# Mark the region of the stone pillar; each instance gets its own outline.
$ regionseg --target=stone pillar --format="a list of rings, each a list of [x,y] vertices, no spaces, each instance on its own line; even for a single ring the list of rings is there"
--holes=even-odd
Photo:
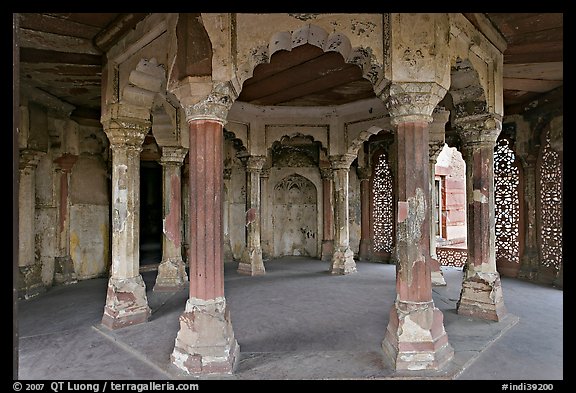
[[[187,153],[187,149],[182,147],[173,147],[163,146],[160,162],[163,169],[163,217],[162,260],[158,268],[158,273],[153,291],[176,291],[185,287],[188,283],[188,277],[185,270],[185,266],[182,256],[182,233],[181,208],[182,204],[181,191],[181,170],[184,158]]]
[[[35,170],[40,160],[45,153],[40,151],[30,149],[20,150],[19,173],[19,207],[18,211],[19,215],[19,254],[18,258],[19,268],[19,280],[18,287],[19,297],[28,299],[46,291],[43,284],[41,275],[43,266],[35,261]]]
[[[537,276],[539,263],[539,256],[537,240],[536,202],[536,168],[537,156],[530,154],[523,157],[524,191],[523,198],[525,202],[521,208],[525,208],[525,217],[524,238],[525,242],[524,246],[524,250],[521,261],[521,265],[518,277],[530,280],[535,280]]]
[[[246,160],[246,206],[247,210],[246,215],[246,226],[247,230],[246,237],[246,246],[237,270],[238,273],[252,276],[265,274],[265,269],[262,258],[262,251],[260,241],[261,213],[260,174],[266,160],[266,156],[249,156]]]
[[[112,153],[112,266],[109,280],[102,324],[111,329],[115,329],[146,322],[150,315],[150,308],[148,307],[145,284],[139,272],[140,176],[140,154],[145,136],[150,128],[150,120],[145,120],[147,112],[137,107],[119,104],[111,104],[102,118],[102,124],[109,140]]]
[[[223,227],[224,249],[223,253],[225,261],[233,261],[234,258],[231,246],[230,233],[230,215],[231,193],[231,176],[232,168],[224,168],[223,173],[224,192],[228,194],[222,196],[225,201],[223,205]]]
[[[240,350],[234,334],[224,292],[223,231],[222,223],[223,209],[222,197],[223,185],[223,126],[229,109],[233,101],[232,92],[227,84],[216,83],[208,98],[194,104],[186,105],[191,100],[187,92],[177,95],[186,112],[186,118],[189,125],[190,191],[189,209],[190,235],[190,295],[183,313],[180,317],[180,324],[170,362],[180,369],[189,374],[232,373]],[[195,89],[185,89],[189,92]]]
[[[189,161],[187,155],[184,160],[182,168],[181,181],[182,185],[181,189],[182,211],[181,218],[183,229],[184,237],[182,240],[182,256],[186,264],[189,260],[189,241],[190,237],[189,232],[189,206],[188,201],[190,197],[189,194]]]
[[[349,245],[349,218],[348,187],[349,181],[348,177],[350,165],[355,157],[349,154],[335,156],[331,156],[330,161],[333,173],[334,185],[334,199],[335,207],[334,211],[335,215],[335,250],[332,258],[330,272],[333,274],[347,274],[356,272],[356,264],[353,258],[354,254]]]
[[[429,186],[429,131],[428,124],[433,120],[430,114],[442,96],[429,93],[407,93],[399,92],[400,97],[391,94],[388,105],[392,119],[392,124],[397,127],[396,134],[397,164],[396,173],[397,198],[396,249],[397,262],[396,267],[396,283],[397,297],[390,313],[390,318],[382,345],[386,358],[392,362],[396,370],[416,370],[439,369],[452,359],[454,353],[444,328],[442,312],[436,307],[432,298],[431,272],[429,262],[430,227]],[[425,108],[420,107],[421,103],[429,103]]]
[[[272,225],[272,213],[270,208],[269,187],[270,168],[263,168],[260,173],[261,185],[261,202],[260,206],[261,210],[261,218],[260,222],[261,228],[261,245],[263,257],[264,260],[271,258],[273,254]]]
[[[450,111],[439,108],[436,108],[433,114],[433,120],[429,127],[429,154],[430,176],[430,221],[430,239],[429,262],[431,269],[431,278],[433,286],[445,286],[446,284],[436,253],[436,236],[434,228],[434,211],[435,207],[433,202],[433,198],[435,186],[435,169],[436,161],[445,143],[445,125],[449,119]]]
[[[333,189],[332,170],[329,168],[321,168],[320,170],[322,182],[323,196],[323,236],[321,250],[321,261],[331,261],[334,253],[334,216],[333,193]]]
[[[358,167],[357,170],[358,176],[360,183],[361,216],[361,235],[359,247],[359,260],[371,260],[371,255],[372,245],[370,219],[370,180],[372,172],[372,168],[364,168]]]
[[[462,141],[462,147],[466,168],[467,230],[467,241],[468,253],[461,293],[456,309],[459,314],[497,321],[501,320],[506,313],[506,308],[503,299],[500,276],[496,269],[495,246],[494,174],[493,160],[495,143],[501,130],[501,121],[492,115],[486,115],[481,117],[456,119],[455,125]]]
[[[77,282],[73,261],[70,254],[70,218],[69,213],[70,209],[69,194],[69,179],[72,167],[78,159],[78,155],[65,154],[53,161],[57,166],[57,171],[60,177],[59,193],[58,234],[58,255],[55,259],[54,274],[54,281],[58,284],[68,284]]]

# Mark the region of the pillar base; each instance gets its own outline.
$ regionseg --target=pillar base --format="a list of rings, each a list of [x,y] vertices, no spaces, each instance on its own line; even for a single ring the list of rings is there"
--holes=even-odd
[[[397,300],[391,310],[390,319],[382,345],[386,361],[390,363],[395,370],[438,370],[445,366],[453,357],[454,351],[448,340],[443,323],[443,313],[434,306],[434,302],[403,302]]]
[[[353,273],[357,271],[355,262],[353,257],[354,255],[350,247],[343,250],[339,250],[335,252],[332,258],[332,262],[330,270],[330,273],[343,275]]]
[[[241,260],[238,266],[237,273],[241,274],[254,276],[259,275],[265,275],[265,268],[263,263],[262,254],[262,250],[259,248],[254,248],[250,249],[246,248],[243,253]]]
[[[61,284],[65,285],[70,284],[77,283],[77,278],[75,273],[72,259],[70,255],[62,257],[55,257],[55,263],[54,280],[56,284]]]
[[[537,266],[539,265],[538,258],[538,254],[534,250],[526,249],[522,258],[521,263],[520,269],[518,273],[518,278],[530,280],[537,280],[538,271]]]
[[[231,374],[234,370],[239,355],[240,349],[235,338],[225,298],[220,297],[216,299],[206,300],[195,298],[188,299],[184,313],[180,317],[180,327],[175,342],[175,346],[171,356],[171,361],[174,365],[188,374]]]
[[[431,281],[433,286],[445,286],[447,285],[442,272],[440,263],[435,259],[433,258],[429,258],[429,263],[431,267]]]
[[[324,261],[331,261],[334,253],[334,241],[332,240],[324,240],[322,241],[321,252],[321,260]]]
[[[371,260],[370,249],[371,251],[371,242],[368,240],[360,240],[359,249],[359,260],[363,261],[367,261]]]
[[[33,263],[33,264],[19,267],[18,297],[22,299],[29,299],[47,291],[42,281],[42,265],[39,263]]]
[[[102,324],[111,329],[116,329],[141,323],[146,322],[151,314],[151,309],[148,307],[145,284],[141,275],[125,279],[117,279],[112,277],[109,279],[107,292],[106,303],[102,320]]]
[[[188,283],[188,277],[185,268],[185,264],[181,258],[175,258],[162,261],[158,267],[158,273],[153,291],[158,292],[170,292],[179,290],[187,287]]]
[[[499,273],[487,273],[477,272],[472,274],[464,279],[460,296],[457,306],[457,314],[474,317],[487,320],[500,321],[507,313],[503,298],[500,277]]]

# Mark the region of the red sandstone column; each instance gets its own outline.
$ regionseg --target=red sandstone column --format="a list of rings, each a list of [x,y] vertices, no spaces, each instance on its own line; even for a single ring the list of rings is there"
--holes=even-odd
[[[428,93],[406,93],[402,91],[396,95],[391,96],[388,103],[393,125],[397,126],[396,136],[397,162],[396,178],[397,194],[396,253],[397,257],[396,272],[396,283],[397,295],[395,303],[390,312],[390,319],[382,345],[386,358],[390,360],[396,370],[412,370],[441,369],[454,355],[444,328],[442,311],[435,307],[432,297],[431,270],[428,262],[430,238],[429,175],[429,134],[428,124],[432,121],[431,112],[441,97]]]
[[[20,150],[19,173],[19,199],[18,203],[19,223],[19,254],[18,258],[19,268],[19,278],[18,287],[19,297],[28,298],[35,296],[45,291],[41,276],[42,270],[42,265],[36,262],[35,253],[35,170],[42,156],[47,153],[30,149]]]
[[[349,246],[349,232],[348,181],[349,168],[355,156],[346,154],[337,156],[331,156],[330,160],[333,173],[334,183],[335,219],[335,251],[332,257],[330,272],[333,274],[347,274],[356,272],[356,264],[353,258],[354,255]]]
[[[434,229],[434,221],[432,218],[434,215],[433,191],[435,187],[435,169],[436,161],[445,143],[445,125],[449,119],[450,112],[446,110],[436,107],[433,113],[433,120],[429,127],[429,154],[430,176],[429,182],[430,186],[430,191],[429,198],[431,216],[430,217],[430,237],[429,262],[431,269],[431,278],[433,286],[445,286],[446,284],[436,253],[436,235]]]
[[[372,168],[362,168],[358,167],[357,169],[358,177],[360,181],[361,218],[361,235],[359,249],[359,260],[370,260],[371,256],[372,240],[370,236],[371,235],[370,220],[370,180]]]
[[[265,274],[265,269],[262,258],[262,250],[260,242],[261,213],[260,176],[261,171],[266,160],[266,156],[248,156],[246,162],[246,183],[247,187],[246,194],[246,206],[247,210],[246,215],[246,223],[247,231],[246,246],[237,270],[239,274],[256,275],[261,275]]]
[[[58,243],[58,250],[59,256],[55,257],[54,278],[55,282],[59,284],[67,284],[77,282],[72,259],[70,253],[70,228],[69,205],[69,177],[73,166],[78,159],[78,155],[65,154],[55,160],[54,163],[57,164],[60,175],[59,198],[59,204]]]
[[[162,247],[163,255],[162,260],[158,268],[158,273],[153,291],[176,291],[185,287],[188,283],[188,277],[185,270],[185,265],[182,258],[182,232],[181,209],[182,204],[181,191],[181,171],[183,160],[187,153],[187,148],[163,146],[160,163],[163,169],[163,228]]]
[[[334,253],[334,218],[333,195],[333,191],[332,170],[329,168],[321,168],[320,171],[321,172],[323,196],[323,236],[321,250],[321,260],[326,261],[330,261]]]
[[[145,136],[150,128],[150,121],[143,118],[148,112],[128,105],[118,104],[110,104],[102,118],[102,123],[109,140],[112,153],[112,266],[109,280],[102,324],[111,329],[115,329],[146,322],[151,313],[148,307],[145,284],[139,272],[140,176],[140,154]],[[142,117],[132,117],[136,114]]]
[[[180,317],[180,326],[171,357],[172,363],[185,372],[191,374],[232,373],[239,353],[239,347],[235,339],[224,293],[223,226],[223,126],[228,111],[232,103],[229,90],[225,85],[215,84],[212,93],[204,100],[192,105],[184,105],[189,126],[190,141],[189,146],[190,166],[189,170],[190,198],[189,220],[190,224],[190,253],[189,257],[190,269],[190,295],[183,313]],[[186,102],[186,97],[181,97],[180,102]]]
[[[459,314],[497,321],[501,320],[506,314],[499,274],[496,269],[495,246],[494,176],[493,156],[495,144],[501,129],[501,122],[491,114],[480,118],[469,119],[465,118],[456,119],[456,127],[462,141],[463,156],[466,164],[467,233],[468,255],[460,298],[457,304],[457,310]]]

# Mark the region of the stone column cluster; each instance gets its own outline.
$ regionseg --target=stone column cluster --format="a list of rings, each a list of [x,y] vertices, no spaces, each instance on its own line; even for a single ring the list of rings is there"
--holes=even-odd
[[[334,216],[333,193],[333,184],[332,169],[328,167],[321,167],[320,171],[322,182],[323,214],[323,235],[321,249],[321,260],[326,261],[331,261],[334,253]]]
[[[446,283],[436,253],[436,236],[434,228],[434,211],[435,207],[433,202],[433,198],[435,186],[435,169],[436,161],[445,143],[445,126],[449,119],[450,112],[447,110],[436,108],[433,114],[433,120],[429,127],[429,154],[430,176],[430,210],[431,214],[430,223],[430,241],[429,262],[431,269],[431,275],[432,285],[437,286],[444,286]]]
[[[354,254],[349,245],[349,218],[348,203],[349,167],[356,156],[345,154],[344,155],[330,156],[331,167],[333,172],[334,186],[334,193],[335,239],[335,248],[331,263],[330,272],[333,274],[347,274],[356,272],[356,264],[354,260]]]
[[[188,283],[188,278],[182,256],[182,232],[181,207],[182,203],[181,188],[181,172],[183,161],[188,151],[186,148],[164,146],[162,149],[162,154],[160,162],[163,172],[163,225],[162,248],[162,260],[159,266],[154,291],[174,291],[185,287]]]
[[[76,162],[79,156],[70,154],[65,154],[53,161],[55,162],[60,176],[59,189],[58,235],[58,255],[55,259],[54,274],[54,281],[58,284],[68,284],[77,282],[73,261],[70,254],[70,215],[69,186],[70,174],[73,166]]]
[[[235,338],[224,292],[223,227],[222,223],[223,211],[223,126],[234,97],[228,85],[215,83],[209,96],[196,103],[184,106],[189,129],[189,157],[190,161],[189,176],[190,191],[189,210],[190,236],[190,254],[189,295],[184,312],[180,317],[180,326],[171,357],[172,364],[189,374],[208,373],[231,373],[239,356],[239,347]],[[189,102],[190,97],[185,93],[178,97],[181,103]]]
[[[361,220],[361,235],[359,247],[359,260],[371,260],[372,240],[371,236],[370,201],[370,181],[372,173],[372,168],[368,167],[358,167],[357,172],[360,183]]]
[[[263,166],[266,161],[266,156],[249,156],[246,160],[246,182],[247,186],[246,195],[246,226],[247,230],[246,237],[246,249],[245,249],[238,267],[238,273],[250,275],[260,275],[265,274],[265,269],[262,257],[262,250],[260,242],[261,229],[261,202],[260,177]]]
[[[147,300],[145,284],[139,272],[140,176],[140,154],[145,136],[150,128],[149,113],[145,110],[125,104],[111,104],[102,118],[102,123],[109,140],[112,153],[112,266],[109,280],[102,324],[108,328],[115,329],[147,321],[151,313]]]
[[[42,265],[35,260],[35,171],[40,159],[47,153],[31,149],[20,150],[19,173],[19,255],[18,259],[19,263],[19,277],[18,288],[19,296],[26,299],[37,295],[45,291],[45,288],[42,282]]]
[[[468,255],[460,298],[457,305],[458,314],[498,321],[506,314],[501,285],[500,276],[496,269],[495,244],[494,175],[494,148],[501,129],[501,120],[494,115],[485,115],[456,119],[455,125],[462,141],[463,156],[466,164],[467,233]]]
[[[453,351],[444,328],[442,312],[436,307],[432,298],[431,273],[429,259],[430,233],[430,185],[429,181],[430,171],[422,168],[429,168],[429,123],[433,120],[431,116],[432,111],[440,99],[439,95],[406,88],[391,96],[388,105],[392,119],[392,124],[396,126],[397,166],[397,197],[396,251],[397,255],[396,276],[397,297],[390,313],[390,319],[382,345],[386,358],[392,362],[396,370],[413,370],[438,369],[444,366],[453,356]]]

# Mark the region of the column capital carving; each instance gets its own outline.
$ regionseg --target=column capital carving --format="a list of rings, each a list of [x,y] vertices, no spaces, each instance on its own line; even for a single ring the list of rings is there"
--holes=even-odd
[[[66,153],[61,156],[53,161],[63,172],[70,172],[73,166],[76,162],[78,158],[78,155],[68,154],[70,153]]]
[[[112,149],[127,147],[141,149],[143,141],[151,126],[149,111],[144,108],[127,104],[114,103],[107,105],[105,113],[101,117],[101,122],[108,138]]]
[[[356,155],[347,153],[346,154],[338,155],[333,155],[329,156],[330,165],[332,170],[342,169],[346,169],[349,170],[350,168],[351,163],[353,162],[356,157]]]
[[[435,161],[440,153],[445,143],[445,126],[449,119],[450,111],[449,111],[442,107],[437,106],[434,110],[432,115],[433,119],[432,123],[429,126],[429,157],[431,161]]]
[[[372,172],[372,168],[368,167],[357,167],[356,169],[358,177],[360,181],[368,180],[371,178]]]
[[[214,82],[210,93],[202,99],[195,103],[190,105],[184,105],[185,116],[188,123],[198,120],[213,120],[225,125],[228,113],[231,107],[238,95],[230,82]]]
[[[433,121],[432,113],[437,104],[441,101],[446,94],[447,90],[438,84],[433,82],[398,82],[388,85],[386,95],[387,97],[386,106],[389,112],[391,119],[391,124],[396,125],[407,122],[425,122],[429,123]]]
[[[260,172],[262,169],[266,161],[266,156],[250,155],[252,156],[248,156],[244,159],[245,163],[246,171],[249,172]]]
[[[163,165],[175,165],[179,166],[182,165],[185,157],[188,152],[188,148],[177,146],[162,146],[161,149],[162,157],[161,155],[160,164]]]
[[[494,114],[481,114],[457,118],[454,122],[454,126],[462,141],[463,148],[472,147],[478,145],[486,145],[494,147],[502,128],[501,116]]]
[[[260,172],[260,177],[263,178],[269,178],[270,174],[270,167],[264,167]]]
[[[42,151],[30,149],[24,149],[19,151],[19,169],[21,170],[30,169],[34,169],[38,164],[40,160],[46,153]]]
[[[230,180],[231,178],[232,168],[226,168],[226,166],[223,170],[223,179],[226,180]]]
[[[324,180],[332,180],[332,175],[333,173],[332,168],[328,167],[321,167],[320,170],[321,179]]]

